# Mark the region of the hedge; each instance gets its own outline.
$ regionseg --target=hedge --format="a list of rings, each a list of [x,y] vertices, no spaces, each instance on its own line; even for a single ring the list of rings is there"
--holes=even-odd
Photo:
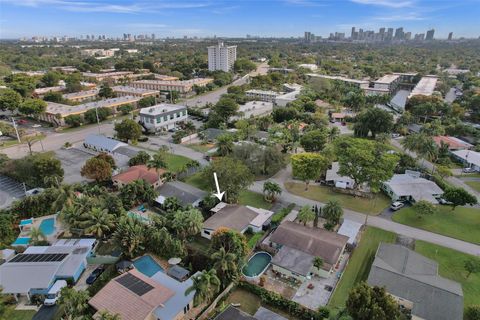
[[[245,281],[241,281],[238,283],[238,287],[248,291],[256,295],[260,298],[262,302],[266,304],[277,308],[284,311],[289,314],[296,317],[301,320],[320,320],[328,318],[330,313],[326,307],[320,307],[318,311],[311,310],[301,305],[296,302],[289,300],[276,293],[268,291],[268,290]]]

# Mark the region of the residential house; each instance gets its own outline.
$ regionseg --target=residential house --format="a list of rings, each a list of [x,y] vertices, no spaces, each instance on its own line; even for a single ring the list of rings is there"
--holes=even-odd
[[[439,148],[443,144],[441,143],[448,145],[449,150],[455,151],[458,150],[468,150],[473,148],[473,145],[460,139],[450,136],[436,136],[432,138]]]
[[[87,265],[86,259],[91,253],[96,241],[95,239],[69,239],[60,241],[51,246],[30,246],[22,253],[16,255],[8,260],[0,266],[0,287],[2,287],[4,294],[12,294],[16,297],[21,296],[26,296],[29,300],[33,295],[46,294],[52,286],[57,280],[68,280],[74,283],[78,280],[85,269]]]
[[[338,264],[349,238],[349,237],[342,235],[323,229],[306,226],[290,221],[284,221],[270,236],[270,245],[278,250],[271,262],[273,270],[281,274],[286,277],[292,277],[299,281],[304,281],[313,275],[317,275],[321,277],[328,277]],[[323,261],[323,266],[319,269],[313,266],[313,261],[315,257],[320,257]]]
[[[398,303],[411,311],[412,319],[437,320],[463,320],[463,293],[461,285],[454,281],[439,276],[438,269],[438,263],[419,254],[403,246],[396,244],[381,243],[378,248],[367,281],[369,285],[383,287],[396,299]]]
[[[406,170],[404,174],[394,174],[392,178],[382,184],[382,188],[393,201],[410,201],[414,202],[422,200],[425,200],[434,204],[438,203],[438,199],[443,194],[443,190],[434,182],[420,177],[420,173],[414,171]]]
[[[358,235],[362,226],[362,224],[351,220],[345,219],[344,220],[342,224],[338,230],[337,233],[341,235],[347,236],[348,238],[347,244],[352,246],[356,244]]]
[[[333,112],[335,113],[331,113],[330,118],[331,122],[335,123],[337,122],[341,122],[341,123],[345,122],[346,115],[343,113]]]
[[[261,306],[254,315],[255,316],[251,316],[245,312],[231,305],[214,318],[214,320],[287,320],[286,318],[275,313]]]
[[[143,180],[154,187],[154,189],[159,187],[163,182],[161,178],[162,174],[163,174],[167,171],[163,169],[148,168],[146,165],[137,165],[131,167],[120,173],[112,177],[113,184],[118,188],[121,188],[125,185],[138,180]]]
[[[89,134],[85,139],[83,145],[86,148],[91,149],[98,152],[104,152],[113,154],[118,148],[128,146],[127,144],[111,138],[109,138],[103,135],[95,134]]]
[[[338,174],[339,168],[339,163],[337,162],[333,162],[331,166],[331,169],[326,170],[326,176],[325,180],[328,185],[330,185],[334,186],[338,188],[349,189],[353,189],[355,186],[355,181],[351,178],[346,176],[342,176]]]
[[[213,233],[218,229],[223,227],[243,233],[248,229],[250,229],[254,232],[260,232],[264,226],[268,225],[273,214],[273,212],[268,210],[246,206],[232,204],[228,204],[221,202],[211,209],[213,215],[204,222],[201,234],[203,238],[211,239]]]
[[[166,198],[173,197],[177,198],[182,206],[192,205],[194,207],[198,207],[201,201],[207,196],[207,192],[206,192],[195,187],[180,181],[173,181],[163,184],[159,189],[159,195],[155,201],[162,205]]]
[[[452,155],[457,159],[463,163],[476,171],[480,171],[480,153],[475,151],[469,150],[459,150],[455,151],[452,151]]]
[[[15,256],[15,250],[9,249],[2,249],[4,250],[0,250],[0,265],[11,259],[11,258]]]
[[[186,291],[194,282],[190,279],[183,282],[179,282],[160,271],[151,277],[148,277],[138,271],[133,269],[113,279],[94,296],[89,300],[89,304],[98,312],[107,311],[113,314],[118,314],[122,320],[177,320],[186,319],[193,305],[194,291],[185,296]]]

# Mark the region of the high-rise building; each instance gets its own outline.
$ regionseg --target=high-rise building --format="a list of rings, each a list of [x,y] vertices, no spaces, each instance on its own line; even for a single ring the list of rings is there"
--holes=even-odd
[[[395,29],[395,33],[394,38],[397,40],[403,40],[404,38],[404,34],[403,27],[402,27]]]
[[[229,72],[233,67],[234,63],[236,59],[236,52],[237,46],[225,46],[223,42],[219,42],[217,46],[208,46],[208,66],[210,71],[223,70],[221,71]]]
[[[311,42],[312,38],[312,36],[311,32],[305,31],[304,36],[305,43],[306,42]]]
[[[448,41],[454,40],[453,39],[453,32],[450,32],[448,35]]]
[[[356,32],[355,31],[355,27],[352,27],[351,32],[351,39],[354,40],[355,40],[355,36]]]
[[[410,32],[406,32],[404,36],[404,39],[407,40],[411,40],[411,37],[412,33]]]
[[[379,29],[379,40],[383,41],[385,38],[385,28],[383,27]]]
[[[391,41],[393,38],[393,33],[394,29],[392,28],[388,28],[387,33],[386,40]]]
[[[151,39],[154,40],[155,40],[155,36],[156,37],[154,33],[151,34]]]
[[[430,41],[428,40],[433,40],[434,38],[434,29],[430,29],[432,30],[428,30],[426,34],[425,40]]]

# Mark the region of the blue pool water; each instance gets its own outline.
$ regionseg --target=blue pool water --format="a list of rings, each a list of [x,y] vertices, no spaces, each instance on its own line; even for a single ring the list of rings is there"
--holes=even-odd
[[[138,271],[149,277],[151,277],[159,271],[164,271],[164,270],[150,255],[146,255],[139,258],[133,262],[133,264]]]
[[[43,220],[40,225],[40,229],[43,233],[44,235],[48,236],[54,233],[55,231],[55,218],[50,218]]]
[[[30,237],[20,237],[16,239],[15,242],[12,243],[12,246],[24,246],[28,245],[31,239]]]
[[[29,225],[33,223],[33,219],[25,219],[20,221],[20,226],[22,226]]]

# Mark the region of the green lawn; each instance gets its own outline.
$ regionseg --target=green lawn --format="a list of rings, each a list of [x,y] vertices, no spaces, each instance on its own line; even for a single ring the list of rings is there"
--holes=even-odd
[[[367,279],[372,264],[375,256],[376,251],[380,242],[394,242],[396,237],[394,233],[373,227],[367,227],[363,233],[359,244],[352,254],[345,271],[334,293],[329,302],[328,306],[334,308],[341,308],[343,307],[348,296],[349,291],[359,282]]]
[[[29,310],[14,310],[13,308],[9,307],[4,315],[5,318],[1,318],[3,319],[14,320],[31,320],[34,315],[37,311]]]
[[[473,189],[478,192],[480,192],[480,181],[464,181],[464,183],[471,187]]]
[[[167,168],[171,171],[176,172],[190,161],[191,161],[191,159],[183,156],[169,153],[167,153],[166,156]]]
[[[453,212],[450,206],[437,206],[437,211],[435,214],[419,218],[417,217],[413,208],[404,208],[393,215],[392,219],[397,222],[455,238],[474,243],[480,244],[480,209],[467,207],[457,207]]]
[[[253,249],[257,243],[263,236],[266,233],[262,231],[257,233],[256,233],[250,236],[247,236],[247,244],[250,249]]]
[[[480,273],[472,274],[467,278],[467,274],[464,268],[464,262],[468,259],[473,258],[473,256],[466,254],[447,248],[439,246],[426,242],[416,240],[416,251],[425,256],[438,262],[439,264],[439,274],[444,277],[459,282],[462,286],[464,297],[464,306],[466,307],[472,305],[479,304],[480,300]]]
[[[195,144],[190,144],[186,145],[187,147],[192,149],[198,152],[205,153],[211,149],[214,148],[214,144],[203,144],[197,143]]]
[[[269,209],[272,207],[272,203],[265,201],[263,195],[259,193],[254,192],[247,190],[243,190],[245,191],[240,192],[239,200],[239,204],[248,205],[259,208]],[[185,183],[190,184],[200,189],[207,191],[212,191],[214,187],[209,185],[208,182],[201,178],[201,175],[198,173],[190,176],[186,178]]]
[[[335,192],[329,187],[323,186],[310,186],[306,192],[305,189],[305,183],[287,182],[285,184],[286,189],[291,193],[313,200],[326,203],[329,200],[337,200],[343,208],[352,210],[363,213],[368,213],[373,215],[377,215],[390,205],[391,200],[383,194],[378,194],[376,200],[348,195]]]
[[[187,246],[194,250],[207,254],[209,253],[211,242],[207,239],[198,235],[193,238],[187,242]]]

